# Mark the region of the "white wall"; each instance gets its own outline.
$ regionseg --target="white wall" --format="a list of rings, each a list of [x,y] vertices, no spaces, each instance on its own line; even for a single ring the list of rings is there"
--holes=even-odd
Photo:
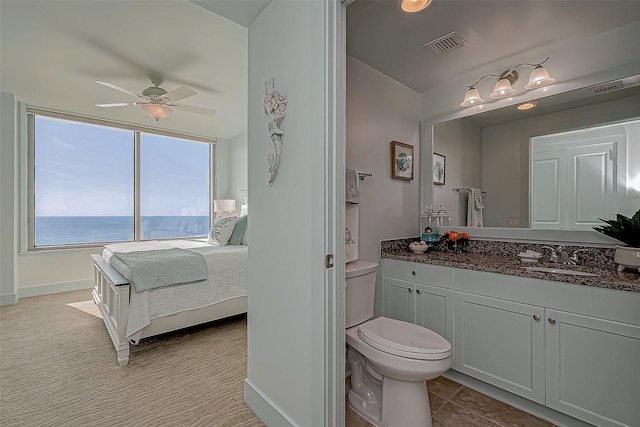
[[[218,139],[216,145],[216,162],[215,189],[216,199],[235,199],[238,212],[244,200],[242,191],[248,189],[247,141],[247,133],[244,132],[228,140],[224,139]]]
[[[352,57],[347,56],[346,99],[346,167],[374,174],[360,182],[360,214],[359,251],[360,259],[378,261],[380,257],[380,241],[392,238],[419,236],[419,212],[420,152],[419,129],[420,94]],[[395,140],[414,146],[414,181],[391,179],[390,142]],[[382,292],[381,281],[378,276],[376,298],[377,313],[381,314],[380,305]]]
[[[248,154],[247,137],[247,133],[245,132],[228,140],[230,148],[229,155],[229,194],[230,198],[236,199],[238,210],[244,201],[243,194],[243,190],[248,190],[248,163],[247,158]]]
[[[272,1],[249,26],[249,75],[248,178],[251,208],[249,262],[248,355],[247,378],[245,382],[245,400],[252,410],[268,425],[278,426],[293,425],[309,427],[325,425],[324,378],[324,310],[325,172],[325,151],[328,137],[325,133],[325,23],[333,20],[325,10],[325,2],[316,1],[306,2]],[[282,126],[283,155],[279,173],[272,186],[268,185],[267,155],[273,151],[267,129],[268,117],[264,114],[265,81],[273,76],[275,89],[289,100]]]
[[[14,192],[15,184],[14,180],[15,172],[14,164],[15,158],[14,152],[16,143],[15,138],[16,115],[15,110],[15,98],[13,94],[0,92],[0,215],[0,305],[15,303],[17,298],[15,286],[14,263],[15,259],[14,214]]]

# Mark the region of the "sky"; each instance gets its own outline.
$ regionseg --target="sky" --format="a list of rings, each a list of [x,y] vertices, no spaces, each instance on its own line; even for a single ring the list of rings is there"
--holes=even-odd
[[[36,115],[35,178],[35,202],[36,216],[133,216],[134,132],[130,131],[45,117]],[[209,215],[209,144],[183,140],[151,134],[141,134],[141,216]]]

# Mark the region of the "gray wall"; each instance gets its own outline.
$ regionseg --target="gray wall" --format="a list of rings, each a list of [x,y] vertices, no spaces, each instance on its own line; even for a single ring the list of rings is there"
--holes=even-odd
[[[437,210],[442,203],[451,215],[450,225],[466,225],[466,209],[468,201],[469,191],[456,192],[452,188],[459,187],[471,187],[482,188],[482,166],[480,161],[482,152],[481,137],[481,129],[470,121],[465,119],[460,119],[435,126],[434,133],[435,142],[433,151],[445,156],[445,185],[434,185],[434,204],[433,209]]]
[[[420,169],[419,124],[420,94],[352,57],[347,56],[346,131],[346,167],[374,174],[360,183],[360,214],[359,253],[361,260],[380,261],[380,241],[392,238],[417,236],[419,232],[419,183]],[[414,181],[391,179],[390,143],[393,139],[414,146]],[[377,313],[381,314],[381,299],[382,293],[381,280],[377,280]]]

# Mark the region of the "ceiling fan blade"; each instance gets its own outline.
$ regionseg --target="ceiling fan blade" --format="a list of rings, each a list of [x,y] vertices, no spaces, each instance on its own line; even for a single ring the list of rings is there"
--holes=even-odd
[[[194,106],[181,104],[167,104],[168,106],[177,108],[184,111],[189,112],[205,115],[212,116],[216,114],[216,111],[209,109]]]
[[[182,86],[166,93],[163,97],[168,99],[173,102],[193,96],[197,94],[197,92],[190,88],[186,86]]]
[[[96,83],[112,88],[131,95],[137,97],[142,97],[142,95],[137,94],[129,90],[116,85],[108,82],[98,81],[96,81]]]
[[[136,103],[110,103],[108,104],[96,104],[97,107],[116,107],[132,105],[136,105]]]

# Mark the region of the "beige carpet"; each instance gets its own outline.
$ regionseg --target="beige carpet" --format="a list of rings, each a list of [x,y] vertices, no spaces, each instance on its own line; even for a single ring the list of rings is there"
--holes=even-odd
[[[16,305],[0,307],[0,425],[5,426],[264,426],[243,401],[243,381],[246,376],[246,319],[241,317],[145,340],[132,348],[129,366],[122,368],[118,366],[113,346],[88,290],[21,299]]]

